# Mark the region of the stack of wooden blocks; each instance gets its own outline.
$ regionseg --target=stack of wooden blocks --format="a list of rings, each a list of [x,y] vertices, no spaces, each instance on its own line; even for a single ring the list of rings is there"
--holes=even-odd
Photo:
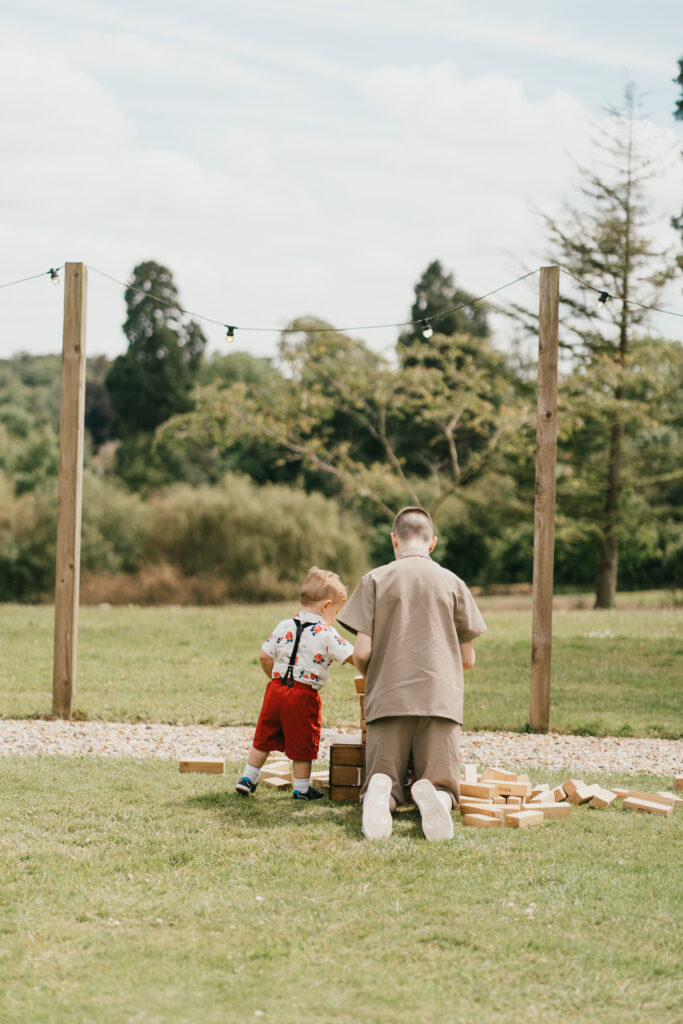
[[[570,816],[572,807],[587,803],[593,808],[605,809],[617,800],[621,800],[624,809],[669,817],[683,800],[672,793],[646,793],[624,789],[606,790],[596,784],[588,785],[582,780],[571,778],[551,789],[546,783],[533,786],[527,774],[518,774],[496,768],[485,768],[479,775],[476,764],[466,764],[460,786],[460,808],[465,826],[491,828],[505,825],[521,828],[551,820]]]
[[[365,759],[366,727],[364,713],[365,679],[364,675],[356,675],[355,685],[360,705],[360,733],[338,735],[334,737],[330,747],[330,799],[336,801],[348,800],[357,802],[365,779]]]

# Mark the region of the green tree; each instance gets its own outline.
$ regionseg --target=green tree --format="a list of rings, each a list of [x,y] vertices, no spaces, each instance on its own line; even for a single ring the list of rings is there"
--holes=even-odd
[[[174,414],[186,411],[191,407],[190,394],[196,380],[206,340],[199,326],[185,315],[180,305],[178,292],[169,269],[151,260],[134,267],[131,283],[125,293],[127,316],[123,329],[128,341],[128,351],[115,359],[106,377],[106,385],[117,420],[119,434],[124,438],[151,431]]]
[[[585,439],[586,447],[574,449],[574,462],[588,465],[597,449],[599,457],[592,483],[600,496],[595,518],[599,551],[597,563],[596,608],[612,607],[616,593],[620,539],[624,531],[623,496],[625,464],[628,454],[624,433],[631,423],[629,408],[629,383],[634,369],[629,355],[637,330],[642,327],[664,284],[674,276],[676,269],[667,253],[656,251],[648,235],[648,185],[657,174],[664,156],[653,152],[637,110],[637,101],[632,87],[628,87],[622,107],[611,109],[609,119],[600,129],[594,168],[581,168],[581,200],[576,206],[568,207],[564,218],[545,217],[553,260],[589,287],[562,297],[568,312],[563,323],[563,333],[570,336],[569,352],[576,367],[600,384],[592,388]],[[601,291],[610,297],[600,312],[595,299]]]
[[[417,354],[435,351],[431,338],[424,338],[422,322],[446,338],[457,334],[477,338],[487,338],[490,334],[484,303],[472,304],[473,295],[456,286],[452,272],[446,272],[439,260],[434,260],[428,266],[415,286],[415,296],[410,313],[410,320],[418,322],[400,334],[398,346],[399,356],[404,364],[411,364]]]

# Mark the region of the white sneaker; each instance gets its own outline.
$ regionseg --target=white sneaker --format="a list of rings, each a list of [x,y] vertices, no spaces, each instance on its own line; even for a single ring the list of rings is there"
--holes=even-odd
[[[423,831],[427,840],[434,841],[453,838],[453,823],[451,814],[446,808],[433,784],[428,779],[420,779],[411,786],[411,794],[420,811]]]
[[[380,772],[371,776],[363,801],[362,820],[362,832],[368,839],[378,839],[387,838],[391,835],[393,823],[390,806],[390,798],[392,785],[390,777]]]

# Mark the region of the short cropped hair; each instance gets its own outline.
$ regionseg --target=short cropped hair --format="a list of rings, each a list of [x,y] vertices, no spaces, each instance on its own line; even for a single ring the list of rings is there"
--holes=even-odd
[[[392,527],[392,531],[400,541],[418,540],[430,543],[434,535],[433,523],[429,511],[416,505],[402,508],[396,516]]]
[[[309,570],[300,590],[300,599],[302,606],[315,604],[326,599],[342,598],[345,602],[348,596],[346,588],[336,573],[313,566]]]

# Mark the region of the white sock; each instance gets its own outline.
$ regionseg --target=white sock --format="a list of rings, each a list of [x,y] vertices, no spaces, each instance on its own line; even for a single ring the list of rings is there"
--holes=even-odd
[[[302,779],[294,778],[293,783],[293,788],[301,793],[307,793],[310,788],[311,780],[309,776],[308,778]]]
[[[259,779],[260,773],[260,769],[251,765],[248,762],[245,767],[243,775],[246,777],[255,785],[257,784]]]
[[[445,791],[441,790],[437,790],[437,795],[439,799],[447,811],[450,814],[453,808],[452,800],[450,794]]]

